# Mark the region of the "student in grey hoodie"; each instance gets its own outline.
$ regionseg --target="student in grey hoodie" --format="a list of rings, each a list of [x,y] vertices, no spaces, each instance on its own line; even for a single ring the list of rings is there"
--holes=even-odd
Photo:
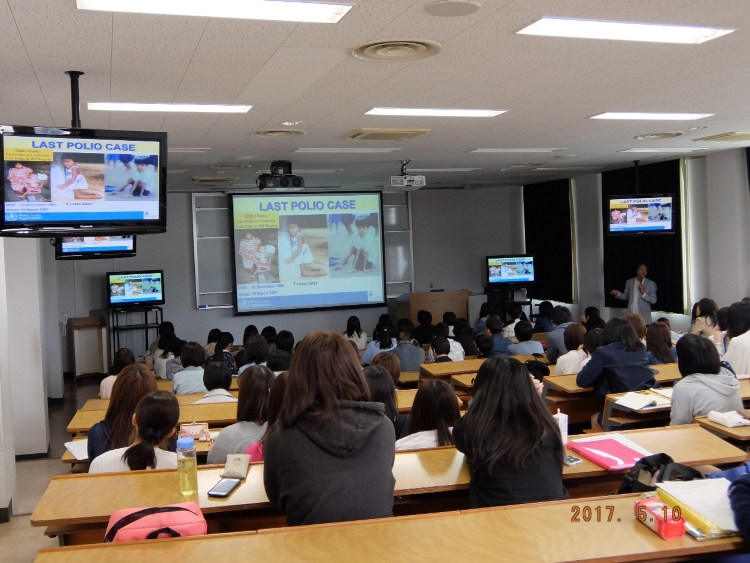
[[[714,343],[703,336],[686,334],[677,343],[678,368],[683,378],[674,385],[671,413],[671,425],[692,424],[695,417],[705,415],[712,411],[726,412],[744,408],[739,389],[739,383],[734,374],[722,366]]]
[[[395,427],[384,414],[384,404],[370,402],[370,392],[357,355],[345,337],[337,333],[316,331],[309,334],[298,345],[288,373],[287,385],[278,418],[263,441],[265,490],[270,501],[282,509],[290,526],[386,517],[392,516],[395,480],[392,473],[395,453]]]

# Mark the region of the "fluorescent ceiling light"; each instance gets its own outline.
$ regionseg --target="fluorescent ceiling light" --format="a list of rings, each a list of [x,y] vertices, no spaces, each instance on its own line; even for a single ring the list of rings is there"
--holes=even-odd
[[[306,174],[327,173],[338,173],[343,171],[343,169],[295,169],[292,171],[296,174]],[[263,170],[259,170],[255,173],[260,174],[264,172]]]
[[[705,150],[709,150],[706,148],[632,148],[628,149],[619,151],[621,153],[664,153],[662,154],[671,153],[678,153],[693,152]]]
[[[687,44],[699,44],[720,37],[736,30],[730,29],[722,29],[703,27],[642,23],[544,17],[521,30],[517,34],[557,37],[651,42]]]
[[[238,156],[233,158],[236,160],[250,160],[254,158],[253,156]]]
[[[410,168],[405,171],[409,173],[418,172],[469,172],[477,170],[480,170],[480,168]]]
[[[350,147],[348,148],[299,148],[293,152],[298,153],[326,153],[335,154],[358,153],[389,153],[401,150],[401,148],[370,148],[360,147],[354,148]]]
[[[481,148],[470,151],[472,153],[549,153],[567,150],[564,148],[517,148],[513,149],[509,148]]]
[[[200,104],[160,103],[137,103],[97,102],[89,102],[87,106],[89,110],[106,111],[156,112],[186,112],[209,113],[246,113],[253,107],[250,105],[222,105]]]
[[[168,147],[168,152],[173,153],[204,153],[212,149],[209,148],[192,148],[188,147],[184,148],[176,148]]]
[[[81,10],[186,16],[283,21],[314,23],[336,23],[354,6],[347,4],[277,0],[215,0],[211,1],[201,0],[130,0],[119,2],[108,0],[77,0],[77,8]]]
[[[507,110],[462,109],[456,108],[437,109],[425,108],[403,108],[381,107],[376,107],[366,112],[366,115],[395,116],[424,116],[447,117],[492,117],[506,112]]]
[[[534,170],[543,171],[581,171],[594,170],[598,170],[602,167],[594,167],[596,166],[588,167],[583,166],[579,167],[572,166],[568,167],[540,167],[534,168]]]
[[[640,112],[607,112],[591,117],[591,119],[622,120],[695,120],[708,117],[715,115],[713,114],[685,113],[662,113]]]

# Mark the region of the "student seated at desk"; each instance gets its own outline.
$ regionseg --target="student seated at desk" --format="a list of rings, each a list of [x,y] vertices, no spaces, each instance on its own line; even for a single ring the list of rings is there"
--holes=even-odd
[[[588,330],[585,334],[583,338],[582,351],[584,355],[581,361],[580,370],[590,361],[592,355],[596,350],[598,348],[603,345],[603,340],[604,330],[600,328],[595,328],[597,329]]]
[[[471,326],[467,320],[462,318],[458,318],[455,323],[454,330],[454,340],[462,346],[465,356],[473,356],[477,355],[477,351],[475,342],[475,338]]]
[[[159,390],[145,396],[138,403],[132,416],[132,426],[136,428],[136,437],[131,446],[114,449],[102,454],[92,461],[88,473],[104,473],[151,469],[170,469],[177,468],[177,457],[175,453],[159,449],[158,446],[174,434],[179,418],[179,404],[174,394]]]
[[[243,349],[237,353],[235,364],[237,365],[236,375],[240,374],[246,369],[255,365],[266,365],[269,354],[269,347],[265,338],[261,335],[251,335],[243,342]]]
[[[492,350],[495,344],[494,339],[489,335],[485,333],[476,335],[476,339],[475,340],[478,354],[478,358],[486,358],[492,356]]]
[[[173,381],[175,373],[182,371],[184,367],[180,361],[180,357],[182,353],[182,349],[187,342],[183,340],[175,340],[172,345],[172,347],[169,351],[174,357],[171,359],[167,360],[165,367],[166,379],[170,381]]]
[[[372,362],[371,366],[375,366],[384,368],[388,372],[392,379],[394,386],[399,382],[401,370],[401,361],[395,352],[382,352],[376,355]],[[424,354],[423,350],[420,346],[419,350]],[[418,371],[419,367],[417,369],[412,371]]]
[[[289,353],[287,354],[293,355],[294,349],[294,342],[295,342],[293,333],[287,330],[283,330],[278,332],[275,342],[276,350],[280,350]]]
[[[486,322],[493,313],[494,309],[492,304],[488,302],[484,302],[481,306],[477,321],[476,321],[474,326],[473,331],[476,334],[484,333],[486,330]]]
[[[647,353],[649,365],[677,363],[677,355],[676,348],[671,346],[671,340],[670,329],[665,325],[657,321],[647,327],[646,340]]]
[[[269,500],[285,513],[288,526],[365,519],[392,516],[395,480],[392,471],[395,455],[394,445],[395,435],[393,424],[384,416],[384,404],[370,401],[370,392],[357,354],[348,341],[339,333],[313,331],[298,344],[289,372],[287,385],[278,419],[263,440],[265,490]]]
[[[453,445],[453,438],[451,428],[460,416],[457,396],[451,387],[444,381],[437,379],[430,379],[422,382],[415,396],[411,412],[409,416],[408,435],[396,441],[395,446],[396,451],[427,449],[436,447]]]
[[[222,332],[215,346],[215,350],[214,355],[206,358],[205,363],[207,364],[213,361],[223,361],[231,371],[232,375],[237,375],[237,369],[235,362],[234,354],[230,351],[234,341],[233,335],[228,332]]]
[[[402,368],[405,371],[418,371],[421,364],[425,363],[425,352],[421,346],[414,346],[412,340],[411,331],[405,328],[397,330],[396,339],[397,345],[389,354],[396,356],[399,361],[399,372]],[[385,354],[382,351],[379,355]]]
[[[515,325],[519,322],[522,312],[520,305],[514,304],[509,304],[506,310],[507,321],[504,325],[502,335],[503,337],[512,341],[515,336]]]
[[[750,304],[743,302],[735,302],[729,308],[727,322],[727,334],[729,341],[724,354],[724,360],[728,362],[732,367],[733,371],[738,375],[750,375]]]
[[[397,345],[396,338],[391,338],[388,325],[379,322],[373,333],[373,339],[367,345],[361,357],[361,363],[367,365],[371,364],[374,357],[381,352],[393,350]]]
[[[359,318],[356,316],[350,316],[347,321],[347,327],[344,334],[347,339],[353,341],[357,346],[358,350],[365,350],[367,343],[367,334],[361,328],[361,324]]]
[[[562,481],[562,470],[564,453],[559,428],[540,396],[539,387],[519,360],[502,356],[488,358],[479,369],[475,381],[473,399],[465,416],[456,422],[453,429],[453,435],[457,449],[465,454],[471,471],[470,492],[470,506],[474,508],[565,499],[570,497]]]
[[[159,349],[159,342],[162,336],[173,336],[175,332],[174,324],[168,321],[162,321],[157,328],[157,339],[152,342],[149,346],[149,351],[153,357],[154,355],[155,357],[157,349]]]
[[[538,314],[534,328],[534,332],[537,333],[551,332],[554,328],[552,322],[552,318],[554,311],[554,307],[550,301],[541,301],[538,306]]]
[[[447,339],[450,348],[449,355],[450,359],[454,361],[462,361],[465,357],[463,346],[454,340],[449,338],[449,328],[447,324],[442,322],[435,325],[434,338],[433,339],[440,337]],[[432,363],[435,361],[435,357],[431,347],[428,352],[427,357],[427,363]]]
[[[502,321],[498,315],[491,315],[486,322],[486,333],[494,339],[494,345],[490,353],[492,355],[505,355],[512,342],[502,336]]]
[[[595,392],[602,397],[610,394],[641,390],[658,386],[647,360],[646,350],[638,338],[630,322],[626,319],[614,318],[606,323],[603,336],[603,346],[597,348],[589,361],[578,374],[576,384],[580,387],[594,387]]]
[[[109,399],[111,396],[113,387],[118,374],[127,367],[135,363],[135,358],[133,352],[127,348],[120,348],[115,354],[113,360],[112,371],[114,374],[103,379],[100,384],[99,398],[104,399]]]
[[[377,366],[369,366],[364,369],[364,373],[369,385],[371,394],[371,401],[376,402],[383,403],[385,408],[385,416],[394,424],[395,435],[397,440],[405,436],[407,432],[407,426],[409,419],[409,414],[398,414],[396,395],[396,391],[393,380],[390,373],[383,367]]]
[[[244,371],[239,377],[238,383],[239,389],[237,404],[237,422],[221,430],[209,451],[207,460],[209,464],[225,464],[227,455],[245,453],[249,446],[260,441],[266,432],[267,426],[270,390],[275,378],[270,369],[264,366],[253,366]]]
[[[424,310],[420,310],[417,315],[417,319],[419,324],[412,333],[414,338],[416,338],[421,345],[429,344],[434,336],[435,327],[432,323],[433,319],[432,314],[428,311]]]
[[[189,342],[183,348],[181,352],[180,359],[184,369],[175,374],[173,382],[173,392],[176,394],[182,394],[205,393],[208,391],[203,382],[203,375],[204,353],[203,348],[198,342]]]
[[[587,354],[582,350],[583,340],[587,331],[583,325],[579,323],[572,323],[564,331],[563,335],[565,348],[569,351],[558,358],[555,368],[554,375],[567,374],[576,374],[580,371],[582,362]]]
[[[450,352],[450,342],[447,338],[440,336],[436,336],[432,342],[430,350],[430,355],[433,359],[433,363],[451,362],[453,361],[449,354]]]
[[[158,347],[153,356],[154,366],[154,374],[157,379],[167,379],[166,366],[168,361],[172,360],[176,357],[173,351],[179,345],[180,339],[172,333],[167,333],[160,337],[158,343]]]
[[[130,445],[130,437],[132,429],[132,415],[138,402],[144,397],[158,389],[153,372],[143,364],[132,364],[120,372],[113,387],[112,394],[104,419],[100,422],[93,425],[89,431],[87,447],[88,459],[92,461],[105,452]]]
[[[213,356],[215,350],[215,346],[220,336],[222,331],[218,328],[210,329],[207,340],[207,343],[204,347],[204,352],[206,356]]]
[[[260,335],[267,343],[267,353],[269,354],[276,348],[275,341],[277,336],[277,332],[275,327],[269,325],[265,327],[261,330]]]
[[[567,307],[558,306],[553,309],[552,318],[553,330],[547,334],[547,346],[546,355],[550,364],[555,364],[558,358],[569,351],[564,344],[564,332],[567,327],[574,323],[571,312]]]
[[[278,348],[270,353],[266,365],[277,377],[282,372],[288,370],[292,359],[292,354]]]
[[[541,342],[531,340],[533,333],[533,327],[529,321],[520,321],[516,323],[514,330],[518,343],[510,344],[507,349],[507,356],[534,354],[543,354],[544,350]]]
[[[232,381],[232,376],[229,370],[223,362],[213,362],[204,368],[203,373],[203,383],[207,391],[204,396],[193,404],[225,403],[239,401],[229,391]]]
[[[715,345],[707,338],[694,334],[687,334],[677,342],[678,360],[678,367],[683,379],[675,383],[673,389],[670,425],[690,424],[694,422],[694,417],[706,415],[711,411],[726,412],[744,408],[739,389],[739,382],[731,372],[722,366]]]

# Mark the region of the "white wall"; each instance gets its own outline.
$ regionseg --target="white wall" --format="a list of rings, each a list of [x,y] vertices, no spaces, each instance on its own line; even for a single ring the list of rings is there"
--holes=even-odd
[[[7,305],[5,250],[5,245],[0,243],[0,508],[7,508],[16,494],[16,476],[12,405],[11,378],[8,338],[9,332],[9,313]]]
[[[685,187],[684,208],[683,212],[687,227],[683,233],[683,243],[686,248],[687,281],[685,310],[690,310],[693,304],[702,298],[711,296],[710,283],[710,271],[705,265],[709,255],[709,221],[707,171],[707,164],[706,157],[685,159],[683,166],[683,172]]]
[[[708,257],[693,267],[703,267],[708,271],[710,295],[721,306],[726,306],[750,294],[750,256],[748,241],[748,226],[750,215],[750,189],[744,148],[710,154],[706,156],[706,174],[708,213]]]
[[[414,249],[415,292],[423,292],[432,289],[458,290],[463,289],[483,293],[486,273],[483,263],[485,256],[493,254],[506,254],[514,251],[511,241],[511,213],[521,213],[510,204],[510,192],[513,188],[500,187],[469,190],[420,190],[412,193],[412,226]]]
[[[48,239],[40,239],[36,242],[40,247],[42,280],[43,290],[41,295],[42,305],[41,309],[44,346],[43,357],[44,361],[45,387],[49,398],[62,398],[64,390],[62,351],[63,347],[61,325],[58,313],[59,309],[58,296],[58,271],[56,262],[54,258],[54,247],[50,245]]]

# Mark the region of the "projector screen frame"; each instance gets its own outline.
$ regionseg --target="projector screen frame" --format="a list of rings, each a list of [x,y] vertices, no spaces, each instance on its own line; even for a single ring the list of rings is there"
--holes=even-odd
[[[487,255],[484,262],[485,270],[485,281],[488,288],[493,288],[497,289],[504,288],[521,288],[536,284],[537,282],[537,273],[536,269],[537,265],[536,259],[534,254],[522,253],[512,253],[514,254],[494,255]],[[498,282],[490,282],[490,271],[489,260],[494,259],[508,259],[506,258],[528,259],[532,260],[534,271],[534,281],[520,281]]]
[[[383,198],[382,191],[344,191],[338,192],[310,191],[304,191],[284,193],[272,192],[243,193],[227,194],[229,219],[231,235],[233,288],[232,295],[234,310],[234,316],[250,316],[322,311],[387,307],[385,256],[385,244],[383,214]],[[254,311],[240,311],[238,302],[237,281],[236,277],[237,267],[237,258],[234,221],[234,198],[268,197],[272,195],[287,198],[314,196],[323,196],[328,197],[350,195],[355,196],[370,195],[378,195],[379,226],[381,239],[380,248],[380,257],[382,273],[382,292],[383,300],[379,302],[356,304],[332,305],[326,305],[285,309],[280,308]]]
[[[604,224],[607,236],[616,236],[614,237],[627,236],[674,235],[677,231],[675,216],[675,212],[679,203],[679,194],[671,193],[659,193],[657,194],[632,194],[605,196],[603,200],[604,210]],[[640,229],[613,231],[611,229],[611,201],[619,199],[640,199],[644,200],[648,199],[665,198],[667,197],[671,199],[671,229]]]

